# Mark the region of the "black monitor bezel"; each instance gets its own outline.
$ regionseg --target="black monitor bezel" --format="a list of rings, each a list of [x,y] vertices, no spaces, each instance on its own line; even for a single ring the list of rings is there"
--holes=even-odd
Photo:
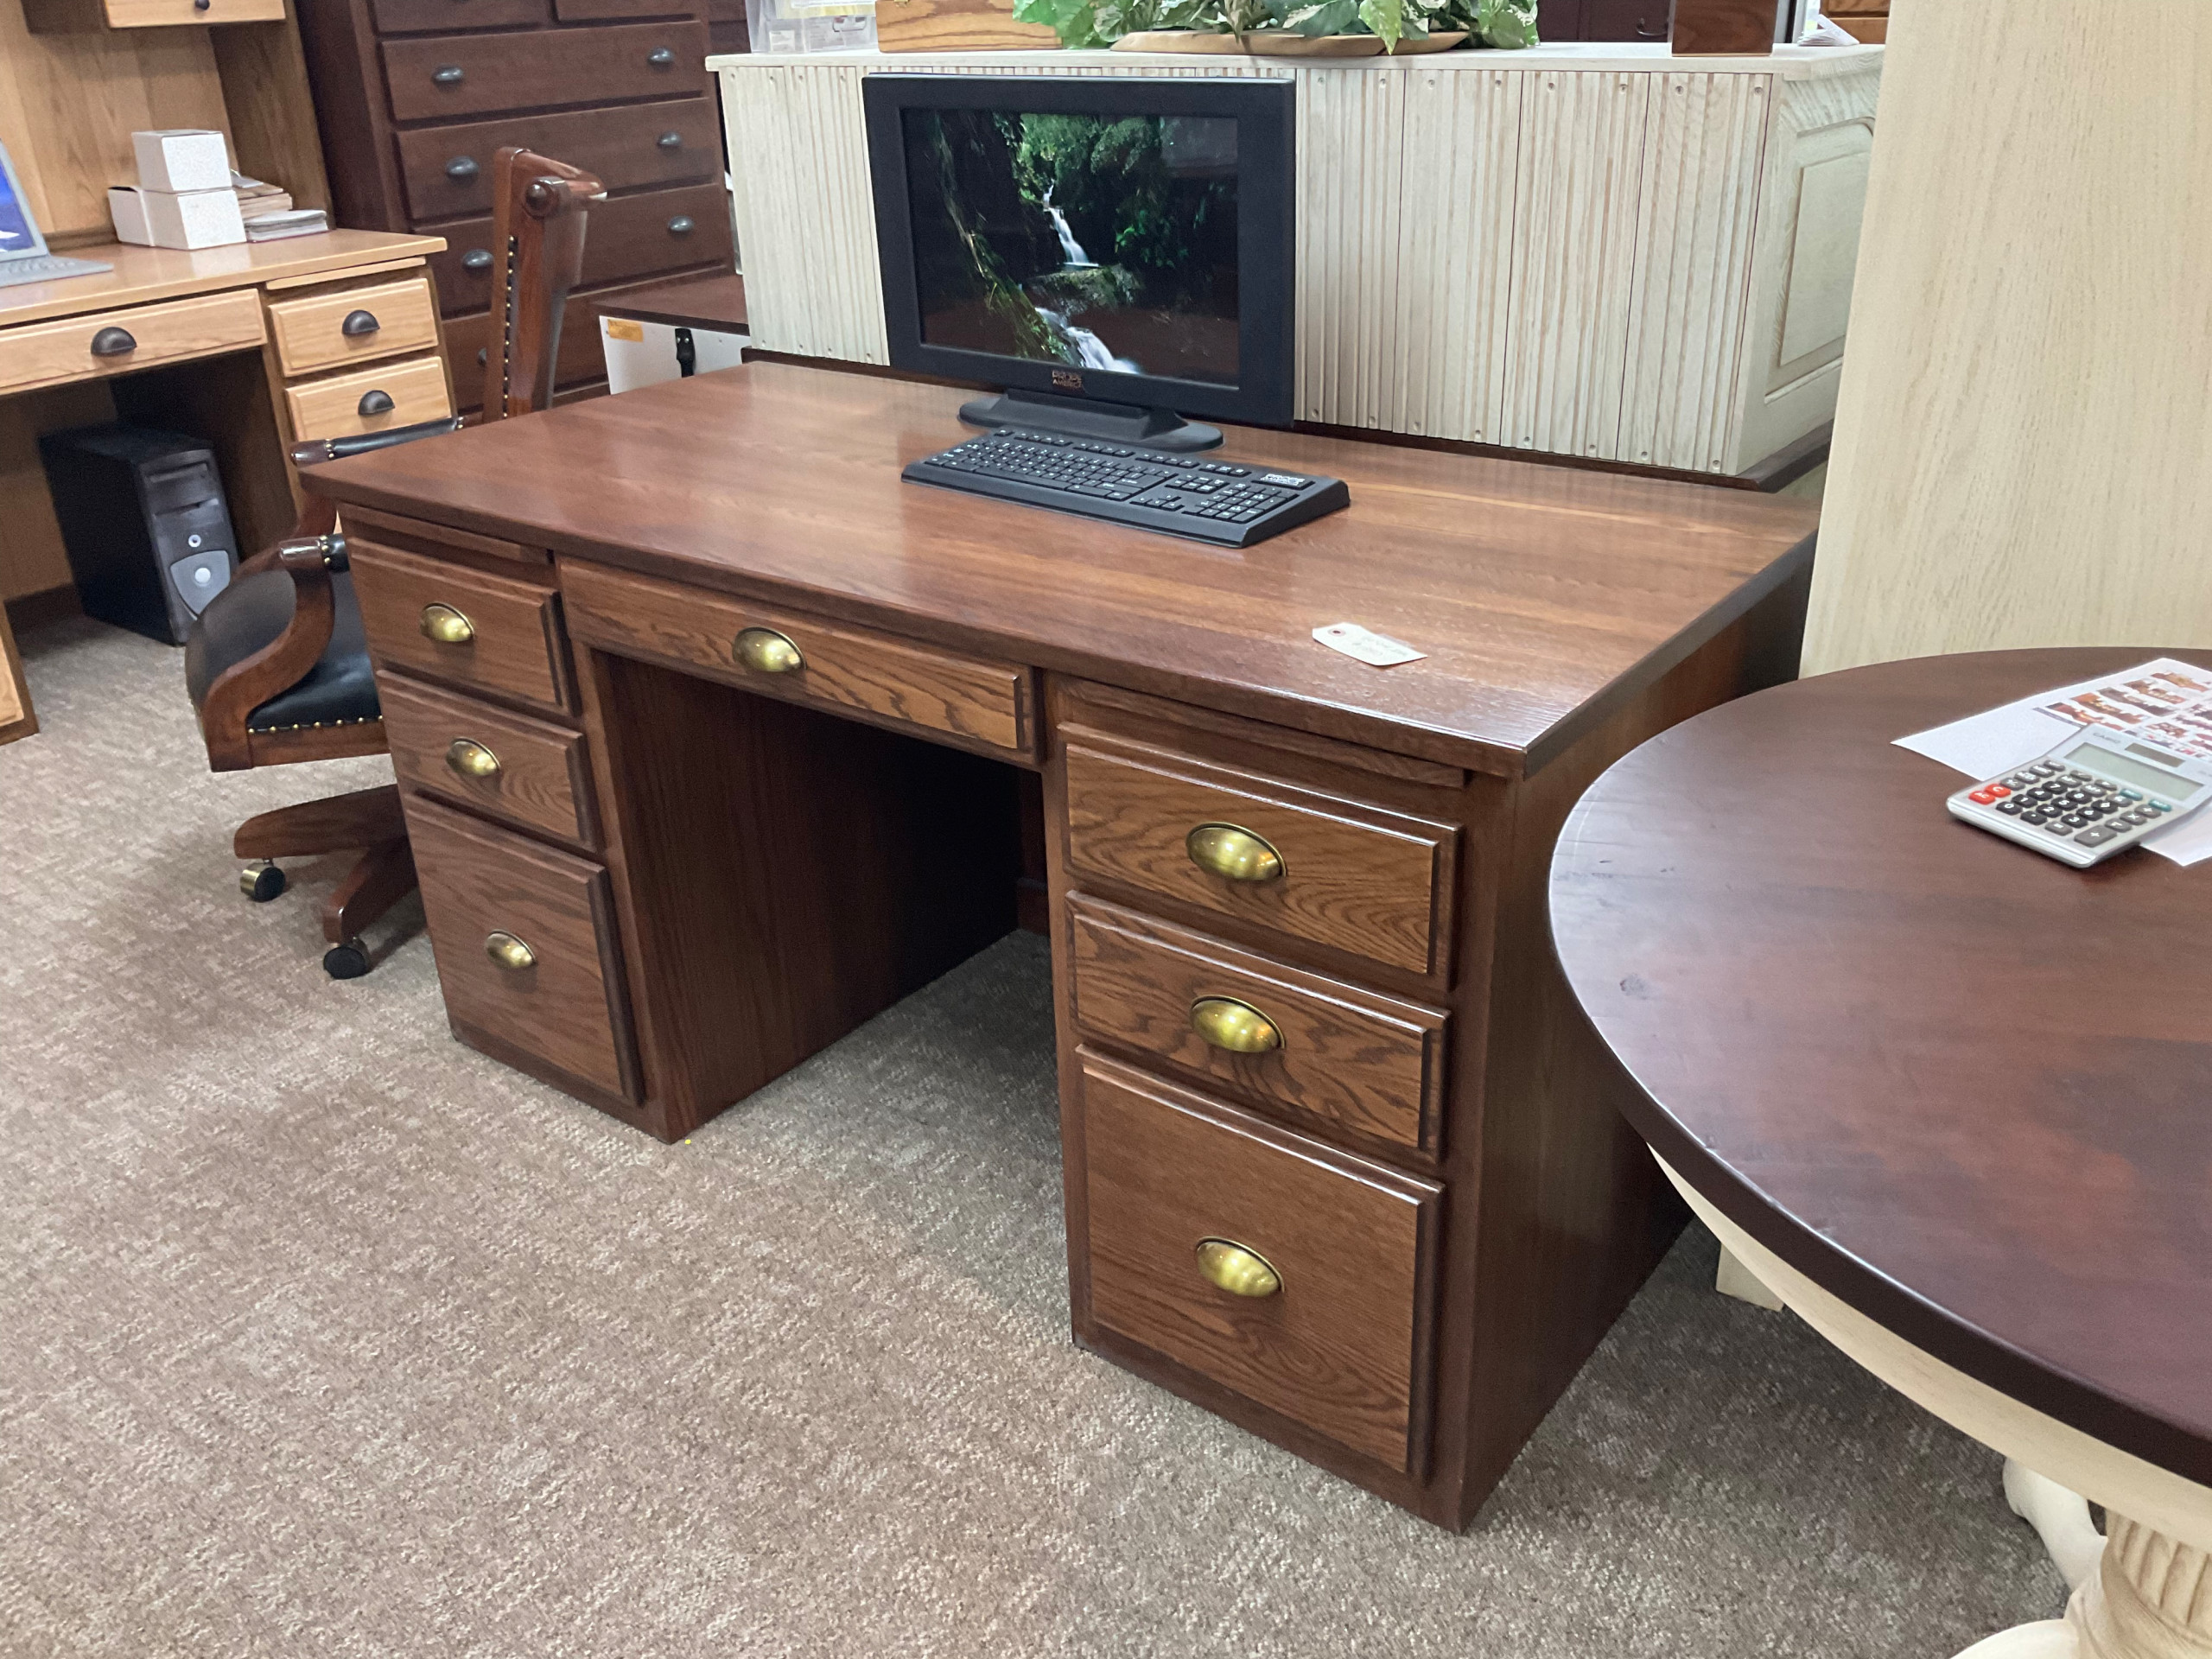
[[[934,74],[887,72],[864,75],[862,92],[890,359],[893,367],[957,380],[1098,400],[1246,424],[1285,426],[1294,419],[1294,84],[1284,79]],[[1089,370],[925,343],[922,339],[903,129],[904,113],[916,109],[1004,111],[1051,114],[1150,115],[1234,118],[1238,124],[1239,383],[1232,386],[1163,376]]]

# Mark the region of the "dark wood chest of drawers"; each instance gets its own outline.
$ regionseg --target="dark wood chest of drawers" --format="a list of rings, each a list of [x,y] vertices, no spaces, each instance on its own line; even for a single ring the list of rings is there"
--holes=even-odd
[[[586,395],[604,382],[594,300],[643,283],[730,270],[734,263],[717,109],[703,60],[710,49],[708,0],[301,0],[300,16],[339,223],[350,227],[435,232],[450,244],[434,269],[461,404],[473,407],[481,391],[474,372],[489,308],[492,162],[501,146],[522,144],[598,175],[609,194],[589,217],[583,280],[565,325],[557,383],[563,396]]]

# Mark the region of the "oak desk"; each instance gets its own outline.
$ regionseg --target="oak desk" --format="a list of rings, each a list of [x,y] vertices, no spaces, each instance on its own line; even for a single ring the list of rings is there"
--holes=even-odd
[[[900,482],[902,463],[962,437],[952,389],[760,363],[319,467],[308,486],[341,502],[451,1022],[460,1038],[673,1140],[1014,925],[1025,802],[1039,794],[1058,1022],[1072,1324],[1082,1344],[1446,1526],[1463,1526],[1679,1226],[1681,1216],[1615,1107],[1624,1085],[1575,1014],[1544,943],[1544,875],[1556,826],[1591,778],[1653,731],[1794,671],[1815,512],[1796,499],[1284,434],[1232,431],[1225,454],[1345,476],[1352,507],[1246,551],[1218,549]],[[1404,639],[1430,655],[1383,672],[1322,649],[1309,631],[1349,619]]]

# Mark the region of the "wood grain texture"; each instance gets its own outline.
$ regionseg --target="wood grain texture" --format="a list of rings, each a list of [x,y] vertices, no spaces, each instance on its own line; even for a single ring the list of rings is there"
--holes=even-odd
[[[398,121],[451,120],[554,105],[661,97],[688,89],[707,50],[704,23],[681,20],[521,35],[461,35],[391,41],[381,48],[391,114]],[[433,80],[436,71],[460,69],[461,79],[448,85]],[[665,61],[654,62],[654,54],[668,53]]]
[[[697,668],[759,694],[848,711],[877,721],[938,734],[967,747],[1034,760],[1039,743],[1034,690],[1028,670],[1012,664],[967,658],[906,640],[839,626],[817,619],[578,563],[563,563],[562,577],[571,631],[579,640],[658,662]],[[762,673],[747,668],[733,656],[735,637],[748,627],[776,630],[798,647],[804,664],[792,672]]]
[[[556,591],[549,585],[427,559],[354,537],[350,543],[353,574],[371,652],[378,660],[447,683],[563,712],[573,708],[573,693]],[[422,632],[423,613],[434,603],[459,610],[474,631],[467,642],[449,645],[430,639]]]
[[[38,728],[19,652],[4,607],[0,607],[0,744],[35,734]]]
[[[289,0],[285,0],[274,22],[224,28],[209,36],[231,132],[233,162],[246,175],[281,184],[299,208],[330,207],[330,191],[302,43]]]
[[[581,734],[387,672],[379,677],[378,690],[394,769],[403,785],[461,804],[495,818],[540,831],[588,850],[598,841],[584,737]],[[448,759],[457,740],[489,748],[498,762],[497,772],[486,779],[457,770]]]
[[[1455,829],[1292,786],[1262,775],[1207,766],[1173,753],[1074,731],[1066,748],[1066,832],[1068,866],[1079,874],[1151,892],[1422,976],[1441,975],[1449,959],[1459,842]],[[1192,830],[1213,822],[1230,824],[1264,838],[1280,853],[1285,873],[1268,881],[1231,881],[1194,864],[1185,842]]]
[[[467,563],[472,555],[506,563],[543,566],[550,563],[544,550],[358,506],[346,511],[342,522],[350,531],[361,531],[363,539],[387,547],[425,554],[435,558],[454,558]]]
[[[582,283],[587,286],[629,282],[644,276],[709,262],[727,267],[734,258],[726,195],[719,183],[703,183],[630,194],[592,205],[583,254]],[[466,264],[468,254],[493,247],[493,221],[488,216],[441,226],[451,245],[432,261],[442,308],[448,314],[486,308],[493,299],[493,267],[472,271]]]
[[[369,12],[379,34],[446,33],[483,29],[524,27],[543,24],[550,19],[550,0],[370,0]]]
[[[0,330],[0,392],[18,392],[67,382],[117,375],[162,364],[258,347],[264,338],[260,302],[251,291],[233,291]],[[125,331],[136,343],[133,348],[116,355],[96,355],[91,348],[95,339],[110,327]]]
[[[312,236],[189,251],[104,242],[75,247],[76,256],[112,263],[111,272],[0,289],[0,330],[22,324],[222,290],[240,290],[275,280],[327,275],[335,280],[354,267],[434,253],[444,245],[436,236],[396,235],[343,230]]]
[[[620,107],[517,116],[402,131],[395,136],[408,208],[419,219],[441,219],[490,213],[492,162],[500,149],[512,144],[562,159],[599,177],[611,192],[714,181],[719,161],[719,130],[712,102],[696,96]],[[449,245],[459,250],[484,245],[455,227],[445,231]],[[613,200],[593,207],[594,230],[607,223],[604,214],[617,204]],[[456,179],[447,168],[462,162],[476,163]],[[677,142],[671,146],[660,141],[672,132]]]
[[[288,375],[307,374],[410,351],[435,350],[439,342],[435,300],[429,281],[420,276],[393,283],[341,289],[271,302],[268,308],[270,333],[283,371]],[[368,311],[377,326],[371,333],[349,335],[343,332],[343,324],[358,311]]]
[[[1097,899],[1077,895],[1068,903],[1072,1017],[1077,1028],[1092,1045],[1128,1050],[1249,1103],[1287,1109],[1333,1131],[1413,1150],[1433,1151],[1441,1126],[1446,1014],[1303,970]],[[1281,1047],[1262,1054],[1235,1054],[1209,1046],[1192,1028],[1192,1005],[1201,997],[1236,997],[1259,1010],[1281,1033]]]
[[[2212,98],[2212,12],[2182,0],[2145,0],[2125,31],[2103,30],[2091,0],[2057,0],[1978,28],[1954,7],[1900,3],[1891,19],[1892,83],[1884,90],[1885,123],[1873,146],[1865,239],[1852,303],[1856,341],[1843,376],[1806,658],[1808,670],[1991,647],[2212,639],[2212,586],[2203,582],[2202,531],[2212,505],[2203,435],[2212,422],[2212,339],[2199,297],[2164,273],[2201,268],[2212,254],[2212,221],[2195,208],[2212,166],[2198,140],[2197,113]]]
[[[1986,653],[1918,659],[1819,677],[1731,704],[1680,728],[1614,768],[1574,811],[1553,864],[1551,911],[1561,959],[1582,1006],[1640,1086],[1624,1103],[1637,1129],[1700,1194],[1794,1268],[1916,1348],[2059,1421],[2201,1485],[2212,1480],[2212,1212],[2203,1202],[2212,1126],[2203,1109],[2212,1048],[2203,1017],[2209,975],[2193,945],[2212,918],[2202,874],[2143,853],[2078,872],[1947,817],[1941,807],[1957,775],[1889,740],[2157,653],[2139,648]]]
[[[346,436],[398,428],[439,418],[454,412],[445,360],[434,353],[374,365],[347,372],[286,385],[284,397],[293,438],[296,441]],[[392,406],[378,414],[363,413],[361,404],[373,392],[383,392]]]
[[[1346,478],[1352,506],[1245,553],[1206,551],[1172,538],[901,483],[902,465],[962,439],[957,392],[887,379],[758,363],[317,467],[304,481],[315,492],[707,588],[742,589],[806,613],[1001,662],[1020,662],[1421,760],[1516,775],[1542,765],[1577,729],[1685,657],[1808,559],[1817,508],[1801,500],[1281,433],[1233,432],[1224,453]],[[1415,645],[1428,658],[1382,673],[1313,645],[1312,628],[1348,617]]]
[[[1346,1155],[1096,1056],[1084,1056],[1079,1110],[1084,1121],[1090,1303],[1098,1322],[1176,1358],[1399,1472],[1424,1462],[1431,1259],[1440,1193],[1436,1186]],[[1282,1290],[1263,1300],[1232,1296],[1198,1274],[1194,1247],[1207,1236],[1225,1237],[1260,1253],[1281,1274]]]
[[[638,1097],[636,1063],[629,1036],[618,947],[606,872],[601,866],[548,849],[416,796],[405,803],[408,825],[444,998],[454,1022],[494,1032],[557,1068],[629,1100]],[[529,945],[535,964],[518,970],[495,964],[485,949],[487,936],[495,931],[511,933]]]
[[[878,42],[883,52],[966,50],[1057,50],[1060,47],[1057,33],[1046,24],[1015,22],[1013,18],[1014,0],[886,0],[877,16]]]

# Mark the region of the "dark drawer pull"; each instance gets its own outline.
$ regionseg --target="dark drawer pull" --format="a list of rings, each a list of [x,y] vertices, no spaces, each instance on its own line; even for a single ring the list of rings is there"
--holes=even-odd
[[[386,391],[372,388],[361,397],[357,406],[357,414],[365,418],[383,415],[391,412],[395,407],[394,402]]]
[[[109,326],[98,330],[90,342],[90,353],[101,357],[120,356],[134,351],[138,346],[134,335],[120,327]]]
[[[430,78],[436,86],[448,86],[461,84],[465,78],[464,72],[461,67],[448,65],[440,67],[433,71]]]
[[[671,130],[661,134],[656,141],[658,146],[664,150],[674,150],[682,148],[683,140],[681,132]]]
[[[690,216],[680,214],[672,218],[668,223],[667,228],[670,234],[679,237],[690,234],[695,227],[694,221]]]
[[[669,48],[664,47],[656,48],[647,54],[647,62],[654,67],[664,68],[672,66],[675,60],[674,53]]]
[[[493,257],[488,250],[478,248],[467,251],[462,257],[461,264],[466,270],[472,272],[480,272],[489,269],[493,262]]]
[[[447,163],[444,171],[449,179],[458,181],[465,181],[474,179],[480,172],[479,163],[471,156],[463,156],[454,158]]]
[[[341,323],[341,335],[350,338],[367,336],[378,332],[380,327],[379,321],[372,313],[365,309],[357,309],[346,315]]]
[[[1650,41],[1664,40],[1669,38],[1668,29],[1663,26],[1656,29],[1650,29],[1646,19],[1639,17],[1635,27],[1636,38]]]

